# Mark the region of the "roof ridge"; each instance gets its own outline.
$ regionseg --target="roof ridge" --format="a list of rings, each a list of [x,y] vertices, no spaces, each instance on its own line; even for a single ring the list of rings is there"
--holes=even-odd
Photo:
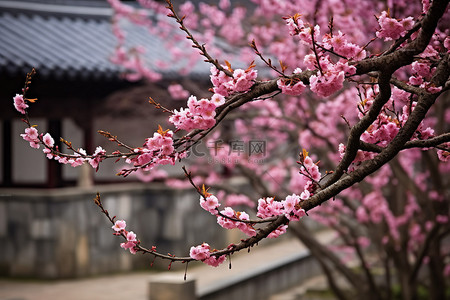
[[[38,3],[34,2],[20,1],[15,1],[8,0],[4,1],[0,1],[0,8],[4,9],[15,10],[19,10],[22,12],[38,13],[47,14],[61,14],[71,16],[88,16],[111,17],[113,14],[113,9],[109,7],[82,6],[71,4],[66,5],[60,4]]]

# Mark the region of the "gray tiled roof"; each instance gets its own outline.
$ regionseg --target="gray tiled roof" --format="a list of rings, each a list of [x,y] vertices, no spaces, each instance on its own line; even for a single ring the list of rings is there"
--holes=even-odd
[[[56,14],[25,10],[2,9],[0,0],[0,73],[13,74],[23,74],[27,72],[33,67],[37,68],[41,75],[48,76],[91,79],[100,78],[114,78],[125,69],[110,62],[110,57],[116,45],[116,39],[112,32],[112,28],[109,17],[86,15],[79,11],[75,14]],[[127,40],[135,45],[143,44],[149,49],[145,58],[153,69],[161,72],[167,77],[171,78],[175,77],[182,64],[172,64],[168,70],[161,70],[154,64],[158,61],[170,61],[170,57],[161,39],[150,34],[147,30],[128,24]],[[210,68],[204,63],[198,63],[192,70],[190,76],[195,76],[208,73]],[[99,8],[105,12],[105,8]]]

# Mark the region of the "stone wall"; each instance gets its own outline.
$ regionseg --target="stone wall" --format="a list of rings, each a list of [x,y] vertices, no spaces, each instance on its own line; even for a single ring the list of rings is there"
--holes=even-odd
[[[214,217],[202,210],[198,204],[198,196],[193,189],[183,190],[174,190],[158,184],[136,184],[132,183],[83,189],[73,188],[49,190],[9,189],[0,189],[0,276],[44,278],[70,278],[149,268],[153,257],[141,254],[133,255],[120,247],[121,239],[113,235],[110,223],[94,204],[93,199],[98,190],[101,194],[102,202],[109,213],[127,221],[127,229],[135,232],[145,247],[157,246],[159,252],[184,256],[188,255],[189,247],[207,241],[216,248],[225,246],[225,231],[219,228]],[[155,264],[158,262],[166,268],[169,263],[156,260]]]

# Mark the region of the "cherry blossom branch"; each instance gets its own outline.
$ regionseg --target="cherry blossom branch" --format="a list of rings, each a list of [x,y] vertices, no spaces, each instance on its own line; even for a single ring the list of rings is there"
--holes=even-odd
[[[389,83],[391,74],[386,75],[383,73],[379,75],[379,93],[376,97],[368,113],[356,124],[351,128],[348,140],[346,144],[346,150],[344,155],[340,162],[326,184],[327,185],[333,184],[335,182],[341,177],[356,157],[357,152],[359,148],[360,137],[366,130],[377,118],[381,110],[390,98],[391,92]]]
[[[231,71],[226,69],[221,66],[217,60],[212,58],[207,51],[205,46],[204,45],[200,45],[198,42],[191,33],[185,26],[183,21],[185,17],[186,16],[184,16],[180,18],[176,12],[172,3],[171,0],[166,0],[167,6],[167,8],[172,12],[167,16],[173,18],[177,21],[176,22],[181,26],[179,28],[187,34],[186,38],[192,41],[193,45],[192,47],[197,49],[201,52],[199,53],[206,58],[205,61],[206,62],[213,64],[217,69],[225,73],[225,74],[230,77],[234,77]]]
[[[365,74],[372,71],[391,70],[396,70],[401,67],[410,64],[413,60],[415,56],[423,52],[429,43],[433,35],[438,22],[446,10],[449,0],[437,0],[433,1],[427,13],[421,21],[421,29],[418,33],[416,39],[406,45],[406,46],[384,56],[369,58],[358,62],[354,65],[357,68],[356,75]]]
[[[282,69],[280,72],[275,66],[273,66],[271,59],[266,60],[262,54],[257,47],[254,38],[250,44],[250,46],[254,51],[257,56],[270,68],[282,76],[285,76],[284,71],[286,68],[287,67],[283,65],[281,61],[280,60],[280,64]]]
[[[370,88],[376,96],[371,97],[370,105],[359,108],[362,117],[350,130],[343,157],[335,170],[322,177],[317,166],[309,157],[308,163],[301,162],[300,176],[308,181],[301,196],[289,195],[286,200],[269,202],[268,198],[259,199],[258,203],[272,205],[276,213],[264,212],[268,217],[261,220],[241,220],[236,212],[230,208],[232,215],[226,215],[217,209],[218,203],[211,209],[206,209],[214,215],[236,223],[249,225],[254,232],[254,236],[220,250],[211,250],[207,244],[207,254],[218,258],[252,246],[281,228],[304,215],[311,209],[320,205],[379,169],[404,149],[418,147],[438,147],[449,140],[449,133],[423,140],[410,140],[418,137],[418,128],[438,96],[446,89],[445,84],[449,82],[449,54],[443,55],[430,82],[426,82],[425,88],[419,88],[400,81],[392,76],[399,68],[411,64],[426,48],[448,1],[436,0],[420,23],[419,31],[415,40],[410,41],[412,29],[406,35],[404,48],[400,48],[399,40],[383,55],[364,59],[366,46],[362,47],[354,45],[359,50],[357,62],[348,61],[334,64],[326,51],[316,50],[323,47],[315,40],[315,28],[300,25],[300,15],[293,16],[291,27],[297,26],[296,34],[310,30],[308,35],[300,37],[301,41],[312,47],[313,54],[309,54],[310,69],[290,76],[284,74],[286,66],[280,61],[282,71],[277,71],[281,77],[265,81],[256,81],[257,75],[254,69],[232,71],[230,63],[226,62],[228,69],[209,56],[204,45],[199,44],[183,23],[184,17],[178,17],[170,0],[167,1],[170,12],[169,17],[174,18],[193,45],[208,62],[214,65],[211,77],[218,80],[214,84],[214,96],[221,98],[217,103],[207,99],[198,100],[193,96],[188,101],[189,110],[181,109],[179,115],[151,100],[155,106],[172,115],[170,120],[178,130],[186,130],[188,134],[178,139],[173,139],[173,131],[159,129],[152,138],[146,139],[145,146],[136,148],[125,145],[109,133],[102,132],[109,140],[131,151],[127,153],[116,151],[108,155],[103,151],[88,155],[68,142],[62,141],[76,154],[70,155],[61,153],[63,157],[73,159],[82,158],[81,163],[88,159],[123,158],[134,166],[122,172],[124,176],[138,169],[150,169],[153,165],[172,163],[185,156],[186,151],[202,140],[238,107],[258,99],[268,99],[279,93],[295,96],[300,95],[308,84],[313,93],[326,99],[342,88],[346,77],[349,82],[350,76],[367,74],[377,79]],[[156,248],[145,249],[132,233],[119,228],[116,232],[128,241],[124,246],[131,251],[139,251],[172,261],[187,262],[197,260],[198,256],[180,257],[156,252]],[[380,145],[363,142],[364,134],[381,123],[380,115],[396,122],[390,122],[396,130],[391,139],[377,141]],[[386,103],[393,98],[391,84],[402,90],[415,94],[411,99],[408,112],[402,120],[394,105],[386,108]],[[173,121],[174,116],[186,116],[188,110],[191,115],[187,120],[191,121],[195,118],[211,121],[208,125],[190,126]],[[33,142],[44,144],[47,156],[60,154],[49,138],[41,134]],[[265,196],[269,196],[270,192],[262,177],[255,177],[250,182]],[[200,201],[215,197],[195,185],[189,172],[183,168],[188,180],[201,196]],[[369,159],[354,162],[360,149],[373,152]],[[115,226],[117,221],[102,207],[99,194],[95,202]],[[251,178],[254,170],[239,165],[236,169]],[[244,77],[244,87],[237,88],[239,73]],[[270,68],[272,62],[264,59],[255,44],[254,49]],[[200,102],[209,108],[196,115],[195,110],[202,110]],[[251,226],[257,223],[265,223],[263,227],[255,229]],[[308,123],[310,119],[306,109],[304,122]],[[315,135],[314,125],[307,124],[311,132]],[[32,127],[24,112],[28,129]],[[319,106],[310,104],[312,111]],[[263,210],[258,207],[258,218]],[[362,103],[364,98],[358,89]],[[431,68],[430,58],[426,64]],[[354,171],[349,167],[357,165]],[[332,102],[335,97],[325,100]],[[333,146],[329,140],[326,145]]]
[[[415,140],[406,142],[402,149],[421,148],[428,148],[430,147],[441,148],[437,146],[445,143],[450,142],[450,133],[445,133],[438,136],[425,140]],[[375,144],[370,144],[359,140],[360,146],[359,144],[359,149],[372,152],[381,153],[384,148]]]
[[[325,185],[326,187],[307,200],[301,203],[301,207],[307,211],[319,205],[336,195],[343,190],[362,180],[367,176],[373,173],[390,160],[397,155],[398,152],[402,150],[403,145],[409,140],[425,116],[427,112],[435,102],[437,95],[435,94],[420,95],[415,108],[412,112],[409,119],[405,123],[393,140],[382,151],[382,152],[373,159],[365,162],[359,168],[337,181],[334,178],[328,181]],[[442,69],[440,72],[449,73],[450,69]],[[443,78],[444,76],[436,74],[436,77]],[[380,96],[382,93],[382,87],[380,86]],[[388,84],[385,88],[390,89]],[[437,82],[437,84],[442,84],[442,80],[441,82]]]
[[[391,90],[389,85],[392,73],[397,69],[412,62],[414,55],[421,53],[428,44],[437,25],[438,21],[442,15],[448,1],[440,1],[434,1],[427,14],[422,21],[422,29],[419,33],[416,39],[406,46],[391,54],[381,57],[375,58],[371,58],[361,61],[356,64],[356,74],[368,73],[374,70],[379,70],[378,81],[380,91],[375,100],[370,110],[352,129],[347,143],[347,147],[343,158],[328,182],[329,185],[337,181],[347,169],[355,158],[359,145],[359,140],[362,133],[374,122],[385,103],[389,100],[391,94]]]
[[[165,259],[172,261],[176,261],[187,262],[193,260],[192,258],[188,257],[176,257],[169,254],[163,254],[156,251],[156,247],[152,247],[152,249],[148,249],[140,245],[140,241],[138,240],[137,239],[135,246],[134,244],[135,251],[140,251],[146,253],[148,253],[160,258]],[[111,217],[108,211],[103,207],[103,203],[101,202],[101,198],[99,193],[98,192],[96,196],[94,199],[94,203],[99,207],[101,211],[114,226],[116,223],[116,217]],[[121,236],[126,240],[128,239],[124,230],[115,233],[115,235],[119,235]]]
[[[221,213],[218,208],[216,208],[217,214],[218,215],[225,218],[230,220],[236,222],[251,224],[251,225],[256,224],[267,223],[275,221],[278,217],[265,218],[261,220],[243,220],[232,217],[227,216]],[[205,195],[206,191],[204,189],[206,188],[203,188],[203,190],[194,183],[190,171],[189,173],[184,165],[182,169],[184,172],[186,177],[197,192],[203,199],[203,200],[207,201],[207,195]]]
[[[317,67],[319,71],[322,76],[324,75],[324,73],[322,69],[322,67],[320,63],[319,54],[317,53],[316,46],[315,38],[314,37],[315,31],[313,26],[310,27],[311,34],[310,32],[312,41],[313,53],[314,53],[317,65]]]

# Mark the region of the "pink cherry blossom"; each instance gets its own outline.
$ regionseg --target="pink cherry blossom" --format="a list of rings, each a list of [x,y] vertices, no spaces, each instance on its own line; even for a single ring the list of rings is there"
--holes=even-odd
[[[225,102],[225,97],[219,94],[214,94],[211,98],[211,102],[217,107],[223,105]]]
[[[331,95],[339,90],[343,87],[344,77],[344,73],[345,72],[341,71],[337,73],[333,72],[327,73],[323,75],[319,74],[320,75],[312,75],[310,78],[310,87],[313,92],[322,97],[327,97]]]
[[[289,82],[287,80],[279,79],[277,82],[278,87],[280,88],[283,94],[290,95],[294,96],[302,94],[306,87],[303,83],[303,82],[299,80],[298,82],[294,83],[295,84],[289,83],[288,84],[285,82]]]
[[[444,46],[447,50],[447,52],[450,52],[450,37],[446,37],[444,41]]]
[[[168,90],[172,98],[176,100],[185,99],[189,97],[189,92],[183,88],[180,84],[171,84],[170,86],[169,84]]]
[[[25,102],[23,95],[17,93],[15,97],[13,97],[14,103],[13,101],[15,109],[24,115],[26,113],[25,109],[29,107]]]
[[[380,30],[376,32],[377,37],[382,38],[386,41],[391,40],[395,40],[405,35],[407,30],[411,29],[413,26],[413,21],[412,17],[405,18],[399,21],[393,18],[390,18],[387,12],[384,10],[378,20],[380,26]]]
[[[436,222],[442,224],[446,224],[448,222],[449,218],[448,216],[444,215],[437,215],[436,218]]]
[[[237,222],[230,219],[228,218],[236,218],[235,211],[230,207],[225,207],[225,209],[219,212],[223,215],[227,217],[218,216],[217,219],[217,223],[222,227],[228,229],[232,229],[237,227]]]
[[[256,235],[256,231],[251,224],[244,222],[236,222],[237,228],[239,229],[248,236],[254,236]],[[247,221],[250,220],[249,216],[247,213],[243,212],[238,212],[236,215],[239,220]]]
[[[306,190],[302,192],[300,196],[300,199],[303,200],[307,200],[310,196],[310,192],[307,190]]]
[[[120,246],[122,248],[131,252],[129,253],[135,254],[137,251],[136,247],[137,245],[137,241],[126,241],[128,242],[121,243]]]
[[[136,235],[133,231],[129,231],[126,235],[127,241],[129,242],[133,242],[137,241],[136,239]]]
[[[47,155],[45,156],[49,159],[53,159],[54,157],[54,156],[51,149],[45,148],[44,147],[43,152]],[[58,162],[63,163],[65,162],[63,158],[59,158],[58,161]],[[64,159],[67,160],[67,158]]]
[[[196,260],[202,261],[210,257],[210,246],[206,243],[204,243],[200,245],[195,247],[193,245],[190,249],[190,257]]]
[[[266,218],[276,216],[282,214],[283,205],[280,201],[275,201],[274,198],[270,197],[268,198],[262,198],[258,200],[257,215],[257,217],[262,218]]]
[[[288,225],[282,225],[280,226],[269,234],[268,237],[269,238],[276,238],[285,233],[287,233],[286,232]]]
[[[256,206],[254,202],[248,197],[244,195],[232,194],[228,194],[226,200],[226,205],[229,206],[245,205],[252,208]]]
[[[226,259],[226,256],[224,255],[220,255],[222,256],[211,256],[203,260],[204,263],[214,267],[216,267],[223,263]]]
[[[39,135],[38,130],[34,127],[29,127],[25,129],[25,134],[21,134],[22,138],[30,143],[30,147],[38,149],[40,146],[40,142],[38,136]]]
[[[125,230],[126,226],[126,221],[122,220],[117,220],[112,227],[116,232],[121,232],[119,231]]]
[[[214,195],[210,195],[206,197],[206,198],[202,196],[200,198],[200,206],[207,211],[214,215],[218,214],[217,213],[217,209],[220,205],[218,199]]]
[[[437,154],[440,161],[446,162],[450,161],[450,151],[447,151],[439,149],[438,151],[437,149]],[[450,143],[447,143],[447,147],[450,147]]]
[[[47,147],[52,148],[54,145],[54,141],[50,134],[48,133],[46,133],[43,137],[43,141],[44,143]]]
[[[283,208],[282,213],[284,213],[286,217],[287,218],[292,221],[297,221],[302,217],[306,215],[306,213],[303,209],[299,207],[299,204],[301,200],[299,196],[295,194],[291,194],[293,195],[288,195],[285,200],[282,201]]]
[[[253,84],[257,76],[257,71],[252,69],[243,70],[241,69],[237,69],[233,71],[233,77],[228,77],[223,71],[219,71],[214,65],[211,69],[211,81],[214,86],[214,93],[219,94],[225,97],[236,92],[244,92],[248,91]],[[228,66],[223,66],[226,68]]]
[[[175,125],[178,129],[182,129],[188,131],[195,129],[208,129],[215,125],[215,120],[214,118],[216,105],[212,102],[206,99],[197,100],[196,96],[191,96],[188,100],[188,109],[183,108],[178,111],[174,109],[173,114],[168,121]]]
[[[106,154],[106,150],[105,150],[100,146],[98,146],[95,151],[92,158],[88,160],[89,164],[95,169],[98,168],[100,162],[104,159],[104,155]]]

